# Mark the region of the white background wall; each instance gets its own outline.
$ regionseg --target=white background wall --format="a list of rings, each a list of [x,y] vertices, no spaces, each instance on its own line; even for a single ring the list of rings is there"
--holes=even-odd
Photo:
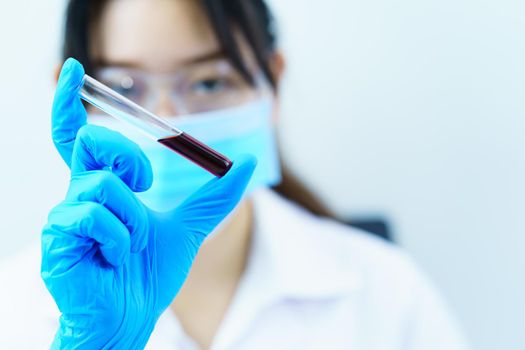
[[[392,220],[399,242],[411,252],[435,280],[462,320],[475,349],[525,349],[525,253],[525,158],[525,3],[521,0],[430,0],[426,1],[272,0],[281,23],[282,45],[289,60],[283,93],[282,137],[286,156],[297,172],[327,200],[338,213],[345,216],[366,213],[385,214]],[[0,41],[2,45],[0,64],[0,99],[3,123],[0,133],[1,186],[0,256],[11,254],[38,235],[48,210],[61,199],[67,183],[67,170],[53,150],[49,137],[49,113],[52,96],[53,67],[57,63],[64,1],[4,1],[0,15]]]

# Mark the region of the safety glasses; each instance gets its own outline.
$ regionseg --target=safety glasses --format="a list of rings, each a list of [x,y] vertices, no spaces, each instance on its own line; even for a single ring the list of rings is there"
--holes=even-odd
[[[139,69],[112,66],[96,69],[96,78],[112,89],[148,110],[154,111],[162,99],[169,98],[175,107],[177,114],[191,114],[233,107],[247,103],[271,94],[269,85],[261,72],[253,71],[254,83],[250,83],[225,59],[209,62],[193,64],[185,67],[172,74],[152,74]]]

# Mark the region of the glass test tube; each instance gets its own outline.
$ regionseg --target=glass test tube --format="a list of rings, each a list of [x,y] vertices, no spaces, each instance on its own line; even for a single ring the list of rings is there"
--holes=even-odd
[[[163,119],[155,115],[86,74],[83,78],[83,84],[79,94],[81,98],[117,119],[130,124],[134,126],[163,145],[176,152],[218,177],[224,176],[232,166],[232,162],[228,158],[204,144],[196,139],[173,126]]]

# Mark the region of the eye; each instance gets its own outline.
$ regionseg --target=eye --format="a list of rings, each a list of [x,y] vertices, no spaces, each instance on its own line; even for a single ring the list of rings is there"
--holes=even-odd
[[[192,85],[191,90],[196,93],[201,94],[207,94],[218,93],[222,91],[228,87],[229,83],[227,79],[221,78],[207,78],[209,79],[204,79],[197,82]]]

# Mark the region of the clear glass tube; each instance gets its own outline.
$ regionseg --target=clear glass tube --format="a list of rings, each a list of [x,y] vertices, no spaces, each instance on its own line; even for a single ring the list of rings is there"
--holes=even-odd
[[[216,176],[221,177],[226,174],[233,164],[228,158],[216,151],[174,126],[106,86],[88,75],[84,75],[80,92],[80,97],[91,104],[119,120],[133,125],[148,136],[153,138],[158,142],[183,156]]]

